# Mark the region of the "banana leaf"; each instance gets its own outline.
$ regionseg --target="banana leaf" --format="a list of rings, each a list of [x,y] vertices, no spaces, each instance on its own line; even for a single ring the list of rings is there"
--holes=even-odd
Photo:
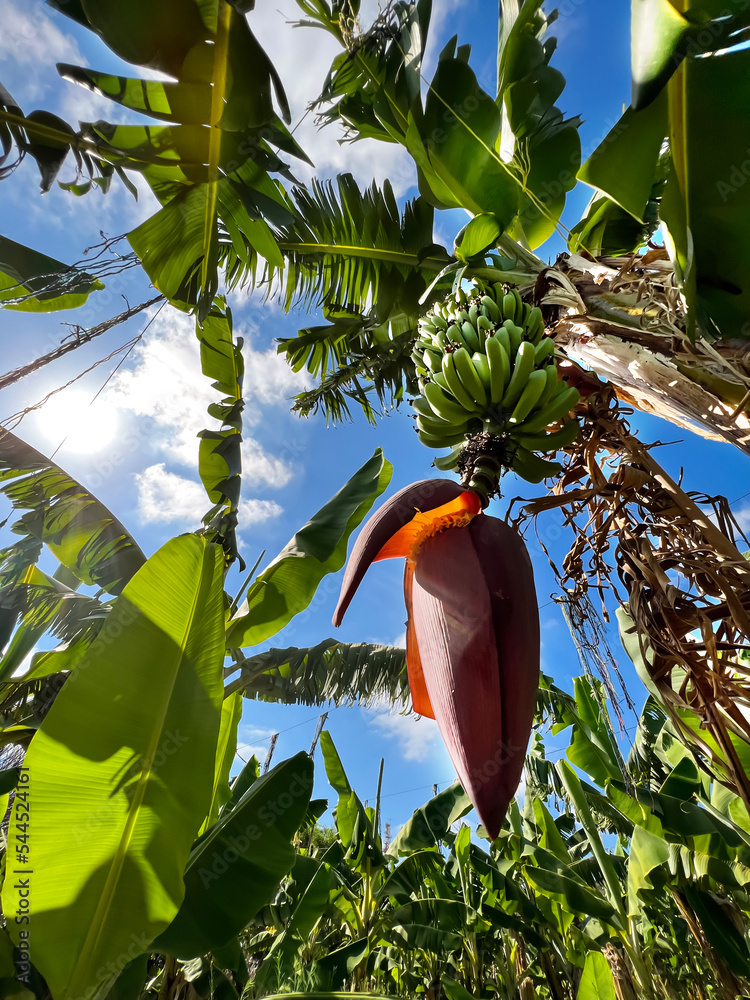
[[[0,235],[0,305],[7,309],[32,312],[47,312],[75,308],[85,303],[91,293],[105,288],[101,282],[89,274]]]
[[[336,704],[369,704],[385,698],[392,704],[409,702],[409,691],[404,648],[361,643],[354,644],[342,643],[334,639],[327,639],[312,647],[278,649],[274,648],[246,658],[237,664],[241,669],[240,677],[231,682],[228,689],[232,691],[239,690],[246,698],[290,704],[323,705],[329,702]]]
[[[193,958],[226,944],[241,931],[273,894],[283,876],[291,870],[296,855],[289,842],[304,818],[312,789],[313,764],[307,753],[300,753],[273,768],[253,783],[231,810],[225,811],[215,825],[194,845],[184,874],[185,898],[174,921],[153,942],[152,949],[184,958]]]
[[[254,581],[238,614],[230,621],[227,632],[227,647],[233,648],[256,645],[279,632],[294,617],[309,605],[322,578],[329,573],[336,572],[344,565],[348,538],[353,530],[360,524],[376,499],[385,489],[391,477],[392,467],[378,447],[371,459],[360,468],[349,481],[292,539],[282,551]]]
[[[80,484],[49,459],[7,430],[0,435],[0,488],[16,509],[28,511],[12,528],[23,540],[4,550],[3,578],[8,581],[37,561],[43,544],[47,545],[55,557],[83,583],[96,585],[112,594],[118,595],[126,583],[145,562],[145,556],[130,534],[108,509]]]
[[[27,752],[17,791],[10,829],[21,870],[29,825],[22,805],[26,786],[34,817],[32,834],[33,908],[30,912],[31,958],[56,996],[88,997],[105,988],[123,966],[116,962],[146,952],[150,941],[173,920],[185,891],[182,876],[192,843],[210,806],[221,703],[224,618],[221,551],[194,535],[184,535],[165,544],[128,583],[86,659],[62,689]],[[16,945],[24,923],[14,918],[28,912],[23,881],[15,878],[4,881],[2,903]]]

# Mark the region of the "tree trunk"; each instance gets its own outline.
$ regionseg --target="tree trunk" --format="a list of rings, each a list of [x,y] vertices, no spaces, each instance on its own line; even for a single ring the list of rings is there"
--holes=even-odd
[[[643,412],[658,416],[709,439],[727,441],[750,455],[750,342],[713,342],[700,336],[692,344],[684,331],[684,308],[668,261],[660,250],[645,255],[589,261],[577,255],[561,255],[555,266],[537,275],[534,295],[546,308],[555,342],[570,359],[590,369],[613,386],[619,399]]]

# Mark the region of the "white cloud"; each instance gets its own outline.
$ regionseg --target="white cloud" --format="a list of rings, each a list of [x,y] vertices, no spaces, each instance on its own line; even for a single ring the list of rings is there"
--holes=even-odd
[[[295,373],[284,358],[272,347],[265,351],[254,351],[246,342],[244,350],[245,364],[244,391],[247,399],[256,403],[255,413],[251,411],[250,418],[259,419],[257,405],[288,405],[290,397],[312,384],[310,377],[305,372]]]
[[[194,320],[171,311],[156,318],[143,342],[135,349],[135,367],[120,370],[107,392],[108,401],[139,416],[151,417],[165,432],[163,444],[168,446],[171,458],[186,465],[195,465],[197,458],[197,434],[206,424],[206,407],[217,399],[217,394],[201,371],[198,345],[194,330]]]
[[[41,2],[19,6],[9,0],[0,0],[0,22],[2,26],[0,33],[0,59],[14,62],[21,66],[32,67],[35,74],[24,76],[24,100],[38,100],[50,86],[44,77],[57,78],[55,70],[46,75],[43,70],[57,62],[79,63],[82,58],[76,42],[69,34],[63,32],[52,20]]]
[[[197,526],[208,507],[208,500],[202,485],[165,470],[164,462],[149,467],[135,477],[138,490],[140,517],[147,522],[188,522]]]
[[[371,725],[387,738],[395,740],[402,756],[406,761],[424,762],[436,748],[440,746],[440,735],[437,725],[433,720],[412,715],[403,715],[389,710],[384,706],[367,712]]]
[[[237,747],[237,754],[241,762],[247,762],[252,756],[256,756],[262,766],[266,758],[269,747],[268,741],[274,730],[240,722],[237,735],[238,740]]]
[[[158,463],[135,475],[138,492],[140,517],[147,522],[179,522],[197,526],[210,505],[208,498],[202,485],[166,470],[164,463]],[[279,516],[283,509],[273,501],[254,499],[241,501],[239,512],[240,525],[244,527]]]
[[[750,505],[746,505],[733,512],[740,527],[745,534],[750,534]]]
[[[270,487],[280,488],[286,485],[292,477],[293,473],[292,467],[281,459],[268,454],[255,439],[245,437],[241,445],[242,467],[242,473],[245,481],[265,484]]]
[[[241,528],[246,528],[252,524],[256,524],[278,516],[283,513],[283,508],[273,501],[252,498],[245,500],[241,500],[238,513],[239,524]]]
[[[208,405],[220,398],[201,371],[199,348],[194,329],[194,321],[188,317],[172,312],[156,319],[147,336],[136,350],[134,367],[118,372],[107,393],[107,403],[140,416],[151,418],[162,432],[161,445],[168,450],[170,460],[195,468],[198,452],[197,432],[208,426],[219,426],[205,413]],[[244,384],[247,403],[244,418],[245,425],[259,423],[267,406],[288,405],[288,396],[304,382],[272,351],[254,351],[248,344],[245,348],[246,373]],[[293,465],[283,459],[269,454],[255,438],[245,437],[242,448],[244,482],[279,488],[287,484],[293,475]]]

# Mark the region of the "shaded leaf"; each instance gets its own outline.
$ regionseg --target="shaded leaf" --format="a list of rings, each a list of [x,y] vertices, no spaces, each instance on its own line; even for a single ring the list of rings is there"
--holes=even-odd
[[[313,647],[277,649],[273,648],[240,661],[241,676],[231,684],[232,689],[240,690],[245,697],[288,704],[323,705],[331,701],[335,704],[371,703],[384,698],[392,704],[408,702],[409,691],[404,648],[367,644],[350,644],[327,639]]]
[[[0,304],[5,303],[3,308],[32,312],[48,312],[77,307],[85,303],[91,292],[105,287],[102,283],[87,273],[0,235]]]
[[[313,764],[307,753],[300,753],[278,765],[252,783],[232,809],[224,812],[219,820],[193,848],[184,874],[185,898],[173,922],[153,943],[152,948],[183,958],[194,958],[225,944],[243,929],[252,917],[271,897],[281,879],[292,867],[296,855],[289,842],[304,818],[312,789]]]

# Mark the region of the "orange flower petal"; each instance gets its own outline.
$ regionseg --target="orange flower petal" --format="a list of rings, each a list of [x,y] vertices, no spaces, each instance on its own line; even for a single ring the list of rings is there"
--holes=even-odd
[[[464,491],[456,498],[436,508],[425,511],[417,511],[413,518],[393,535],[380,550],[372,561],[377,561],[397,557],[414,559],[420,547],[426,539],[450,527],[461,527],[467,525],[482,509],[480,499],[474,491]]]
[[[407,611],[406,660],[410,691],[412,699],[412,706],[415,713],[433,719],[435,717],[426,685],[416,635],[412,612],[412,590],[415,565],[412,561],[407,561],[405,566],[404,583],[404,594]]]

